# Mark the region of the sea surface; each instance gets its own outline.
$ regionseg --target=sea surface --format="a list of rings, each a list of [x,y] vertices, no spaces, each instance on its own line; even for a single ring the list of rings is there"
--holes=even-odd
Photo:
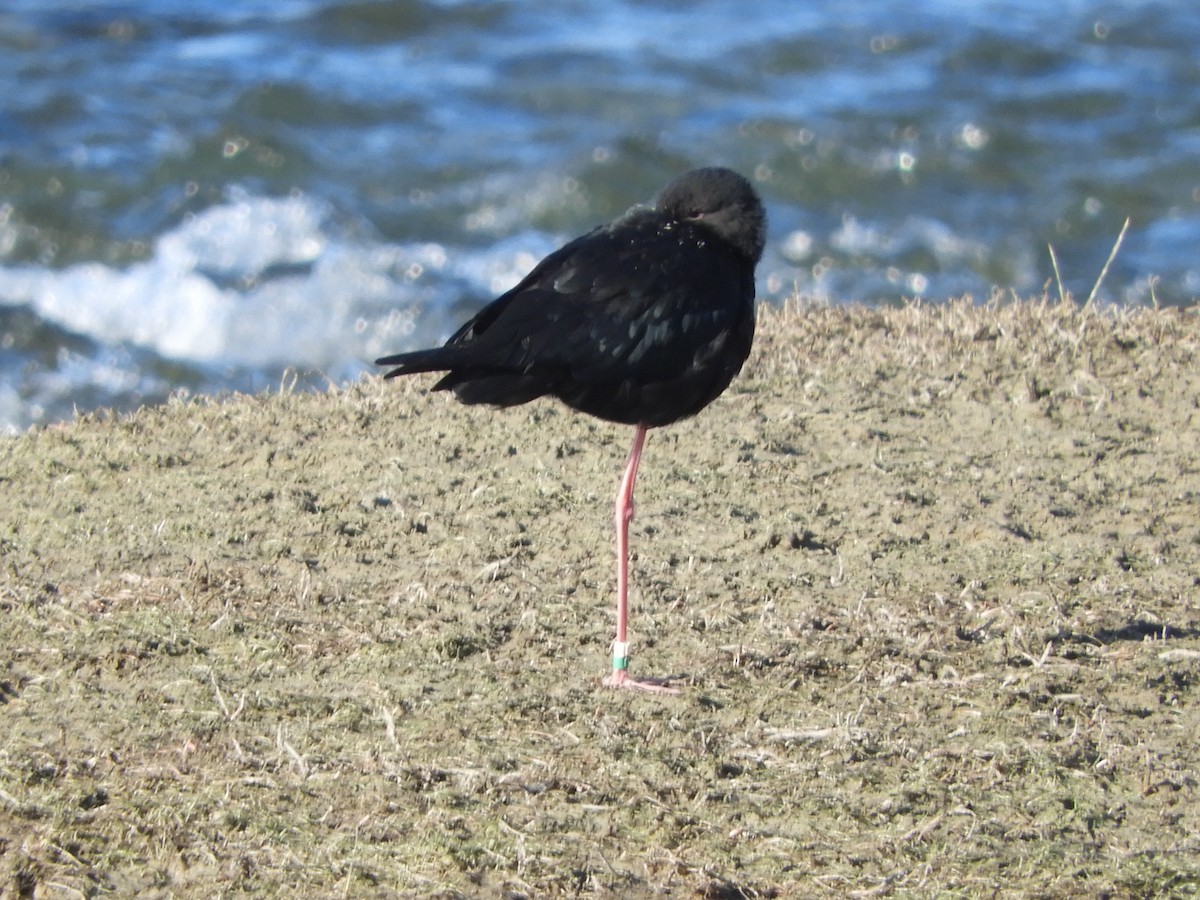
[[[894,304],[910,298],[1058,295],[1059,282],[1081,302],[1091,293],[1127,218],[1130,225],[1095,299],[1115,304],[1192,304],[1200,289],[1200,4],[1114,0],[932,0],[924,3],[815,0],[792,4],[743,0],[566,0],[554,3],[474,0],[7,0],[0,8],[0,434],[103,407],[125,410],[180,394],[323,387],[358,378],[376,355],[442,341],[458,323],[565,240],[652,197],[667,180],[694,165],[729,164],[755,180],[769,208],[770,232],[758,293],[773,301],[797,293],[834,303]]]

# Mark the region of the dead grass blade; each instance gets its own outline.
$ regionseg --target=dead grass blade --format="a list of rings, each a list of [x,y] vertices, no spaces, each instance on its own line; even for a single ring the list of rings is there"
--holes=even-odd
[[[1059,298],[1061,303],[1067,304],[1067,297],[1062,280],[1059,266],[1056,254],[1052,244],[1048,244],[1048,249],[1051,261]]]
[[[1095,283],[1086,301],[1085,306],[1090,306],[1093,302],[1108,271],[1119,250],[1130,224],[1131,218],[1127,217],[1107,259],[1103,266]]]

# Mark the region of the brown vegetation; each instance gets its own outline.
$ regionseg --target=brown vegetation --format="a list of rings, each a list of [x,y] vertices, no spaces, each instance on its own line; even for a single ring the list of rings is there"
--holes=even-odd
[[[292,893],[296,896],[1177,896],[1200,892],[1200,366],[1197,310],[1107,311],[1041,302],[978,306],[967,303],[877,310],[793,306],[764,316],[754,357],[728,394],[694,420],[650,435],[634,525],[633,655],[638,672],[685,675],[679,699],[603,690],[612,622],[611,502],[629,433],[544,402],[505,412],[463,408],[419,379],[396,385],[370,379],[338,392],[178,402],[125,417],[94,416],[0,442],[0,896],[204,896]]]

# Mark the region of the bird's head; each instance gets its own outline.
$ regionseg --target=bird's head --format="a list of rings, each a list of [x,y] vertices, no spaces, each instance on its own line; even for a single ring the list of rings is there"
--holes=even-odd
[[[748,180],[730,168],[708,167],[689,171],[669,183],[659,195],[656,209],[679,219],[702,222],[755,264],[761,257],[765,246],[766,218],[762,202]]]

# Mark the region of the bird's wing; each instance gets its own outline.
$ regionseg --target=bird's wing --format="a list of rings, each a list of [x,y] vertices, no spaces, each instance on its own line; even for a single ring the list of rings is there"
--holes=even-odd
[[[648,382],[673,379],[694,363],[696,354],[717,341],[748,314],[753,300],[753,271],[704,226],[686,222],[664,223],[659,216],[636,213],[582,236],[544,259],[524,280],[465,325],[446,343],[446,357],[473,369],[551,375],[559,372],[578,382],[595,383],[617,380]]]

